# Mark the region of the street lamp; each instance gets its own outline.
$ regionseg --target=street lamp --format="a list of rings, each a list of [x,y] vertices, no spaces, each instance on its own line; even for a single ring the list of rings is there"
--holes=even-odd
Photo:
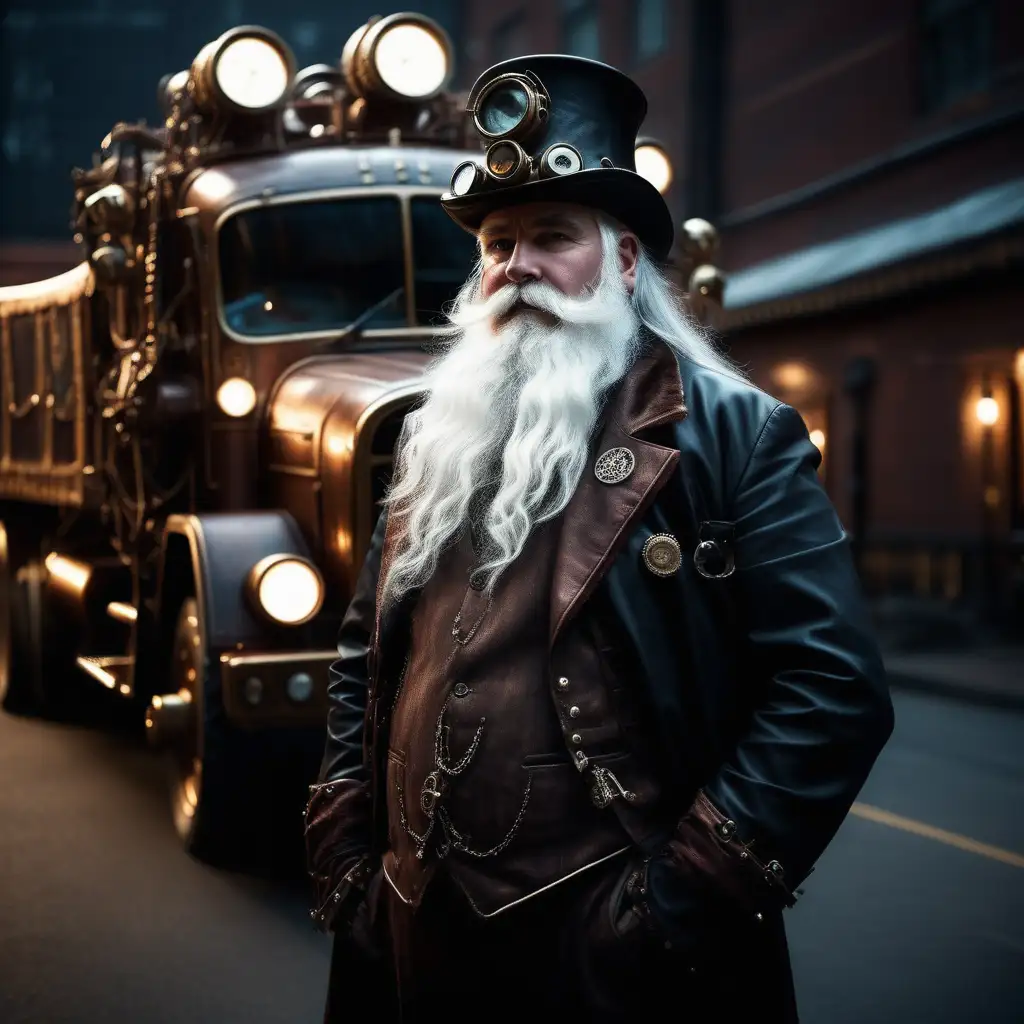
[[[997,610],[997,556],[996,547],[997,517],[1000,498],[999,486],[996,477],[993,429],[999,419],[1000,411],[999,403],[992,395],[988,380],[982,380],[982,394],[975,404],[975,415],[982,428],[980,459],[982,502],[982,542],[981,563],[982,607],[989,616]]]
[[[996,399],[990,395],[986,394],[977,401],[975,409],[976,416],[980,424],[984,427],[992,427],[998,422],[1000,410],[999,405]]]

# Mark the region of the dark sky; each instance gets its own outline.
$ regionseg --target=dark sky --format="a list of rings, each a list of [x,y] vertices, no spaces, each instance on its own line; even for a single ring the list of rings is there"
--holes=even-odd
[[[117,121],[159,121],[156,93],[160,76],[188,67],[201,47],[227,29],[240,24],[260,24],[281,33],[293,50],[298,68],[318,62],[337,63],[345,39],[370,16],[412,9],[436,18],[450,34],[458,51],[458,0],[419,0],[414,4],[383,5],[375,0],[6,0],[0,39],[0,240],[68,239],[71,202],[70,167],[89,166],[102,138]]]

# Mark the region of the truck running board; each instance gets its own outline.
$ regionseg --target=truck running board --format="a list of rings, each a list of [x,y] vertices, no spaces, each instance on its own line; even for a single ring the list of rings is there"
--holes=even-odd
[[[134,659],[130,656],[108,656],[104,657],[80,656],[76,658],[77,666],[104,686],[125,696],[130,696],[132,691],[129,681]]]

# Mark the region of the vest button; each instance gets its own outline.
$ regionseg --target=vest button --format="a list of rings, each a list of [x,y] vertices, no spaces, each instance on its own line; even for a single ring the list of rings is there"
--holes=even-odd
[[[571,737],[572,742],[577,745],[582,742],[582,737],[579,733],[574,733]]]
[[[577,706],[572,706],[569,710],[570,717],[575,718],[579,717],[580,713],[580,708]]]
[[[568,688],[569,684],[568,678],[563,676],[559,678],[557,685],[560,690],[564,690]]]
[[[469,692],[469,688],[465,683],[460,681],[454,685],[454,694],[458,697],[463,697]]]

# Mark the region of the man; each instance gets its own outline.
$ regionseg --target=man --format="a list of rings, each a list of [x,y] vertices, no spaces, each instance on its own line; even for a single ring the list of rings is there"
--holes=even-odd
[[[340,634],[324,765],[307,810],[307,846],[318,897],[315,920],[336,935],[327,1020],[339,1019],[370,992],[375,1020],[393,1011],[415,1021],[449,1013],[468,1019],[625,1021],[668,1010],[681,1019],[795,1021],[796,1011],[781,913],[841,823],[892,728],[892,708],[842,527],[817,479],[818,455],[798,414],[750,385],[683,314],[657,265],[672,245],[671,217],[659,193],[634,172],[633,144],[647,104],[627,77],[597,62],[544,55],[505,62],[484,73],[469,98],[489,142],[486,171],[456,172],[444,208],[480,240],[480,261],[449,314],[442,353],[425,375],[425,402],[409,415],[396,457],[395,478]]]

